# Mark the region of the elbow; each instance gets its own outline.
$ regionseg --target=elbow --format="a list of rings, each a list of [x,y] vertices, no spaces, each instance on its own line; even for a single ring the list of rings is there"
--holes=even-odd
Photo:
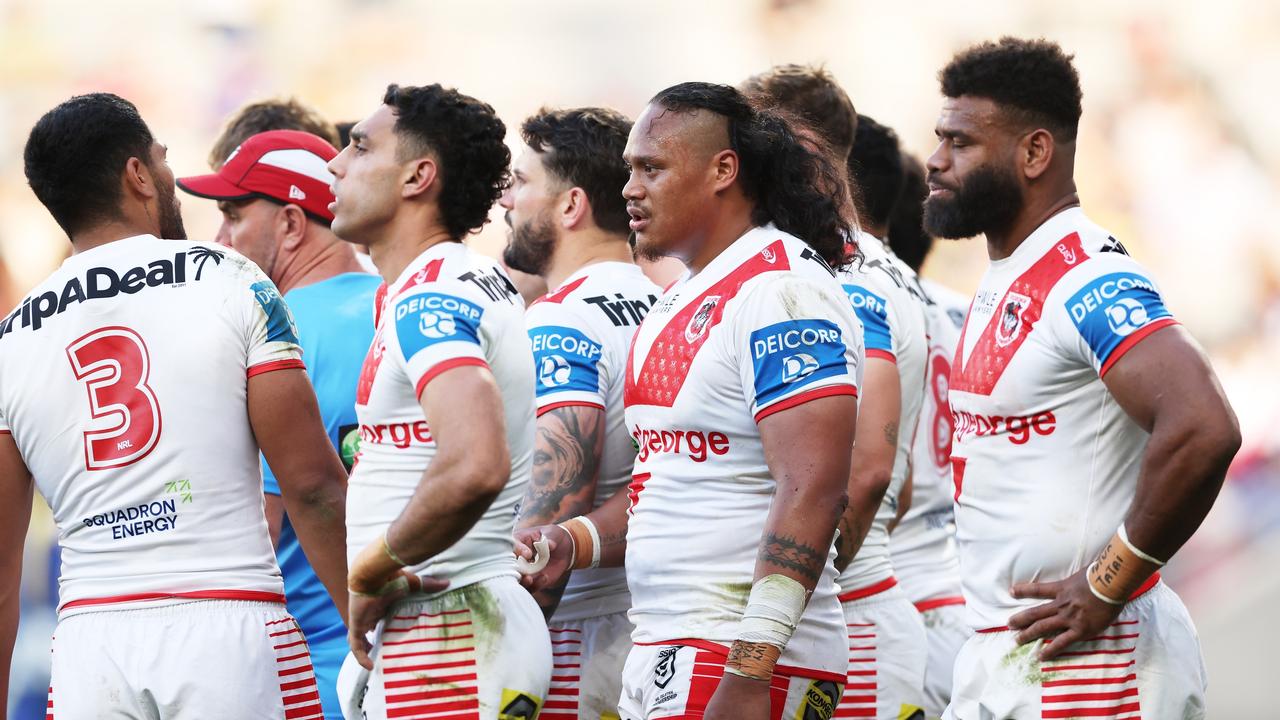
[[[511,474],[511,465],[510,454],[506,444],[502,444],[487,451],[473,453],[469,466],[463,474],[467,479],[467,486],[472,488],[476,501],[483,500],[486,504],[493,501],[509,482]]]
[[[890,485],[892,477],[892,467],[874,466],[863,468],[855,468],[852,473],[849,488],[849,501],[854,504],[859,504],[868,502],[878,503],[882,500]]]

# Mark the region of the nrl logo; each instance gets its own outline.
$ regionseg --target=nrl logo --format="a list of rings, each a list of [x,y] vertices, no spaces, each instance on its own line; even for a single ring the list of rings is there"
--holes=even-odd
[[[1030,297],[1014,292],[1009,292],[1003,301],[997,324],[995,336],[996,342],[999,347],[1006,347],[1015,341],[1019,336],[1022,330],[1024,313],[1031,303]]]
[[[1077,256],[1075,250],[1064,243],[1059,243],[1056,247],[1068,265],[1074,265],[1077,261]]]
[[[692,344],[697,341],[705,334],[713,312],[721,299],[719,295],[706,297],[702,302],[686,327],[684,333],[685,341]]]

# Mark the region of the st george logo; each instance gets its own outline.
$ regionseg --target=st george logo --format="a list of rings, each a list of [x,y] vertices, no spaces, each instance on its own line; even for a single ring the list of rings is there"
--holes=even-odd
[[[658,660],[654,668],[654,682],[655,686],[664,690],[674,677],[676,672],[676,668],[675,664],[676,656],[681,646],[669,646],[659,651]]]
[[[1105,312],[1110,329],[1119,336],[1126,336],[1145,325],[1150,318],[1145,307],[1140,301],[1130,298],[1119,298],[1111,305],[1106,308]]]
[[[551,388],[563,386],[569,382],[572,370],[568,361],[560,355],[550,355],[543,358],[539,366],[538,377],[540,383],[545,387]]]
[[[1014,292],[1009,292],[1003,301],[997,321],[998,323],[995,335],[996,344],[1000,347],[1006,347],[1015,341],[1021,333],[1023,322],[1023,314],[1031,303],[1030,297]]]
[[[714,295],[705,298],[687,325],[684,334],[686,342],[691,343],[695,342],[705,334],[712,315],[720,300],[720,296]]]
[[[791,383],[810,375],[819,368],[820,364],[813,356],[805,353],[800,353],[784,358],[782,383]]]
[[[452,315],[441,312],[423,311],[420,316],[419,330],[423,336],[435,339],[449,337],[455,334],[457,329],[455,320]]]

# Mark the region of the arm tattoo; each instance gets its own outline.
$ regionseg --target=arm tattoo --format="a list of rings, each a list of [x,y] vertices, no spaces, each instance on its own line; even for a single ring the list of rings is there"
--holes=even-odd
[[[532,476],[519,510],[519,525],[527,526],[557,522],[590,510],[594,497],[596,476],[603,447],[603,414],[595,409],[570,406],[549,411],[538,418]],[[582,413],[588,410],[595,422],[588,425],[582,422]]]
[[[889,422],[883,428],[886,441],[891,445],[897,446],[899,435],[898,422]]]
[[[826,551],[797,541],[794,536],[779,536],[773,533],[766,533],[759,554],[759,559],[785,569],[790,570],[815,583],[820,579],[827,555]]]

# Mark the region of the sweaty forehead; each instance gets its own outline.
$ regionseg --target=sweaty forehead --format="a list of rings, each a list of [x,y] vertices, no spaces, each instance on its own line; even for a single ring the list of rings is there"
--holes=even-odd
[[[657,104],[649,104],[634,126],[633,137],[645,144],[651,143],[659,148],[678,150],[697,157],[707,157],[729,147],[727,118],[706,110],[674,111]]]
[[[1011,129],[1009,113],[1003,111],[996,102],[988,98],[969,95],[964,95],[957,98],[945,98],[938,122],[939,132],[964,132],[970,134],[983,134],[1002,133]]]

